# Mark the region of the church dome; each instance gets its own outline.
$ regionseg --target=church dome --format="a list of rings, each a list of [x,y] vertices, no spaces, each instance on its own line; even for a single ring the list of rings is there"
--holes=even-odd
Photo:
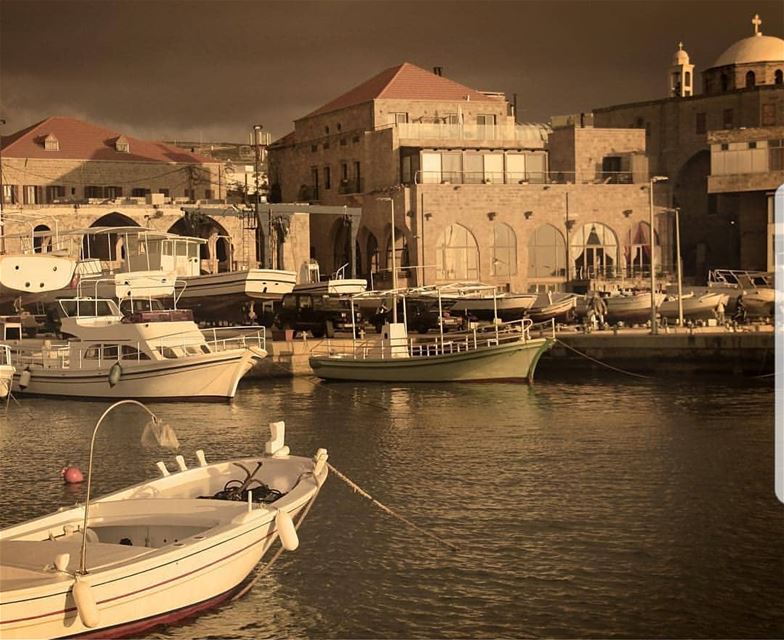
[[[733,44],[720,55],[712,67],[717,67],[729,65],[763,62],[784,62],[784,41],[780,38],[759,34],[743,39]]]

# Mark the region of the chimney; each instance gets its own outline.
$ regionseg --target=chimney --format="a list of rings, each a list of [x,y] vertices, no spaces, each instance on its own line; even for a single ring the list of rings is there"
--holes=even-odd
[[[433,69],[433,73],[437,76],[442,76],[442,72],[443,68],[440,66],[434,66]]]

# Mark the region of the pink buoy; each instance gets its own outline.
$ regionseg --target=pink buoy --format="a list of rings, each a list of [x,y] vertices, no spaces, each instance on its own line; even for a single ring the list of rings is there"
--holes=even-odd
[[[79,468],[75,466],[66,466],[61,470],[61,474],[66,484],[74,484],[83,482],[84,478],[83,474]]]

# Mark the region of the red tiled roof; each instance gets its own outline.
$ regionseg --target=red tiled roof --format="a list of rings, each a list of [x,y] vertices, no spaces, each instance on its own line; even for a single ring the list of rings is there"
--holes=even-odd
[[[2,156],[10,158],[24,158],[129,161],[138,162],[196,163],[215,163],[215,160],[190,152],[178,147],[158,142],[141,140],[119,132],[73,118],[56,116],[48,118],[23,130],[2,138]],[[59,150],[44,150],[44,139],[51,134],[55,135],[59,143]],[[129,144],[130,152],[116,151],[115,142],[121,137]]]
[[[462,101],[468,99],[472,101],[498,101],[498,98],[491,97],[461,84],[425,70],[410,63],[405,63],[387,69],[304,117],[311,117],[377,99],[423,100],[434,101]]]

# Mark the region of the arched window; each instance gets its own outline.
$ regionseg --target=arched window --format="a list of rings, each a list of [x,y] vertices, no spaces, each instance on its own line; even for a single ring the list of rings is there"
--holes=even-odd
[[[628,267],[632,276],[650,274],[650,227],[648,223],[641,221],[629,233],[625,249],[625,255]],[[658,250],[659,244],[658,233],[654,238],[655,244]]]
[[[690,71],[686,71],[684,75],[684,83],[686,88],[690,88],[691,86],[691,73]]]
[[[545,224],[538,227],[530,236],[528,242],[528,278],[543,278],[565,276],[566,248],[563,236],[553,225]]]
[[[468,229],[459,224],[452,224],[441,233],[436,244],[436,279],[441,280],[475,280],[479,278],[479,252],[476,240]]]
[[[779,69],[775,71],[774,76],[774,83],[778,85],[783,84],[784,84],[784,72],[780,69]]]
[[[342,266],[348,264],[347,271],[351,274],[351,227],[348,219],[341,217],[335,224],[333,228],[333,271],[339,270]]]
[[[218,272],[225,272],[231,270],[231,246],[230,239],[224,236],[218,236],[216,240],[215,251],[218,262]]]
[[[728,89],[729,85],[729,81],[728,76],[724,73],[722,73],[720,77],[720,81],[721,91],[725,93]]]
[[[599,276],[613,276],[618,263],[618,243],[615,235],[609,227],[600,223],[588,223],[579,228],[572,235],[570,241],[570,258],[574,267],[575,278],[584,279]]]
[[[746,73],[745,82],[745,86],[748,88],[753,88],[755,85],[755,74],[753,71],[749,71]]]
[[[508,225],[504,223],[495,223],[493,227],[493,237],[491,275],[498,276],[507,276],[517,274],[516,236],[512,228]]]

